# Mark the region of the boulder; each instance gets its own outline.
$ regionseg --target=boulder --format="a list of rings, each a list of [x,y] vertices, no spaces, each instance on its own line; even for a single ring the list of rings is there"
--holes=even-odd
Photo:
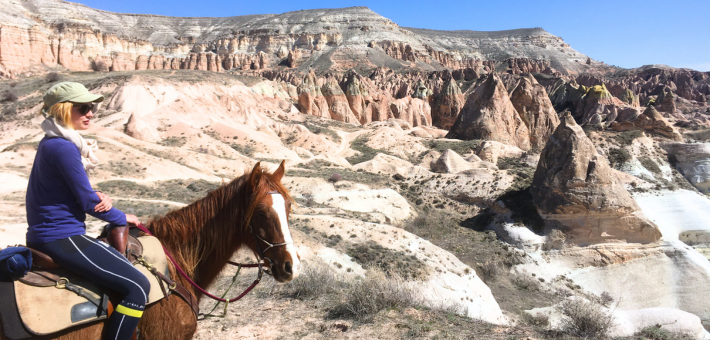
[[[491,73],[485,81],[471,94],[448,134],[446,138],[453,138],[467,140],[477,139],[492,140],[516,146],[524,150],[530,149],[530,142],[529,131],[510,100],[505,86],[501,80],[495,73]]]
[[[552,134],[559,123],[559,119],[555,110],[543,86],[537,83],[534,77],[527,76],[522,78],[513,92],[510,99],[513,105],[527,127],[530,134],[530,143],[532,148],[542,149],[545,145],[550,135]]]
[[[646,218],[619,178],[609,165],[605,157],[597,153],[595,146],[576,122],[570,113],[563,115],[560,124],[543,150],[533,180],[531,191],[534,203],[540,214],[546,221],[548,228],[560,229],[565,232],[570,243],[582,246],[614,240],[623,240],[636,243],[651,243],[659,240],[661,236],[658,227]]]

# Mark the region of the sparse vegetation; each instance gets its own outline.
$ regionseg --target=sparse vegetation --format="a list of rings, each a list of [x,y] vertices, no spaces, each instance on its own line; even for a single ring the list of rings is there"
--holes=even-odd
[[[169,137],[162,139],[159,143],[160,145],[168,147],[180,147],[186,144],[186,138],[181,136],[169,136]]]
[[[475,151],[479,147],[482,142],[481,140],[473,140],[461,141],[445,140],[447,141],[439,140],[428,140],[423,143],[430,149],[440,152],[450,149],[460,155],[464,155]],[[427,151],[418,157],[423,157],[423,155],[429,151]]]
[[[166,200],[183,203],[190,203],[205,196],[210,191],[218,187],[218,184],[202,180],[191,181],[179,180],[171,180],[156,182],[151,187],[130,181],[122,180],[113,180],[97,183],[96,187],[110,196],[115,196],[129,198],[146,198]]]
[[[16,93],[15,92],[11,90],[7,90],[0,95],[0,102],[4,103],[11,102],[16,102],[18,98]]]
[[[400,251],[393,250],[382,246],[374,242],[370,242],[355,244],[350,246],[347,250],[347,254],[366,269],[380,269],[389,277],[400,277],[409,280],[424,280],[428,278],[429,274],[428,266],[413,255],[409,255]]]
[[[620,169],[623,164],[628,161],[632,159],[631,155],[626,149],[622,148],[610,148],[608,154],[608,158],[611,166],[616,169]]]
[[[601,306],[594,303],[577,298],[563,301],[559,306],[559,311],[563,314],[562,327],[565,332],[571,335],[578,336],[587,339],[597,339],[606,338],[613,324],[613,316],[611,312],[606,310]]]
[[[673,334],[665,330],[659,325],[653,325],[655,326],[650,326],[643,329],[636,334],[637,336],[641,336],[649,340],[672,340],[678,338]]]
[[[658,164],[650,158],[645,156],[643,156],[638,158],[638,159],[642,166],[648,170],[655,175],[660,175],[663,173],[662,172]]]
[[[360,154],[346,158],[353,165],[373,159],[378,153],[382,153],[387,154],[387,152],[383,150],[375,149],[367,145],[368,140],[369,140],[367,136],[361,136],[356,139],[351,143],[350,147],[354,150],[358,151]]]
[[[420,295],[413,289],[406,285],[405,281],[399,278],[388,276],[376,271],[370,271],[366,277],[351,283],[346,292],[344,301],[335,307],[332,311],[332,315],[339,316],[350,317],[362,322],[370,321],[381,310],[392,308],[403,308],[423,305]]]
[[[325,126],[320,125],[315,123],[315,121],[311,120],[307,120],[301,123],[306,128],[312,133],[317,134],[322,134],[328,136],[331,141],[338,143],[342,140],[340,136],[333,130]]]
[[[245,144],[245,145],[234,143],[230,145],[233,149],[237,151],[243,155],[248,157],[252,157],[254,154],[255,150],[253,146],[249,144]]]
[[[514,278],[514,282],[518,288],[518,289],[522,290],[531,291],[537,291],[541,289],[541,285],[539,280],[529,274],[525,272],[520,272],[515,274]]]
[[[643,132],[639,130],[634,130],[630,131],[627,131],[621,132],[613,136],[613,139],[622,147],[627,146],[632,144],[633,140],[635,140],[635,139],[643,136]]]

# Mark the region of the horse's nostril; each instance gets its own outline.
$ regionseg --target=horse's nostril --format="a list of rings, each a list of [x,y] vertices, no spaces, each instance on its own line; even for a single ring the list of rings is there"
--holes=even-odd
[[[291,262],[285,262],[284,268],[285,272],[289,275],[292,275],[292,266]]]

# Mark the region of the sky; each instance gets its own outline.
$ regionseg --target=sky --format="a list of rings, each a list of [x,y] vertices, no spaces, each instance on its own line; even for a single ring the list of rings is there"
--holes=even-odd
[[[522,28],[540,27],[561,38],[573,48],[595,59],[609,64],[626,68],[632,68],[650,64],[664,64],[669,66],[690,68],[702,71],[710,71],[710,0],[643,1],[607,0],[528,1],[478,0],[461,1],[413,0],[406,1],[368,0],[307,0],[295,1],[271,0],[267,1],[191,0],[72,0],[94,8],[115,12],[197,17],[218,17],[257,14],[274,14],[305,9],[334,8],[357,6],[366,6],[401,26],[442,30],[465,30],[488,31]]]

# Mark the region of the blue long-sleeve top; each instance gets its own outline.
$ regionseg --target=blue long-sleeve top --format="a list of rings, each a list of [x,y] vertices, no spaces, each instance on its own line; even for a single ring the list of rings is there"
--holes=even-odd
[[[92,188],[83,166],[80,153],[77,147],[71,142],[62,138],[53,138],[45,137],[39,143],[29,180],[26,198],[27,219],[29,226],[26,238],[28,243],[44,243],[72,236],[85,234],[86,228],[84,222],[86,218],[86,213],[114,225],[126,225],[126,218],[124,213],[115,208],[102,212],[95,212],[94,208],[101,200]]]

